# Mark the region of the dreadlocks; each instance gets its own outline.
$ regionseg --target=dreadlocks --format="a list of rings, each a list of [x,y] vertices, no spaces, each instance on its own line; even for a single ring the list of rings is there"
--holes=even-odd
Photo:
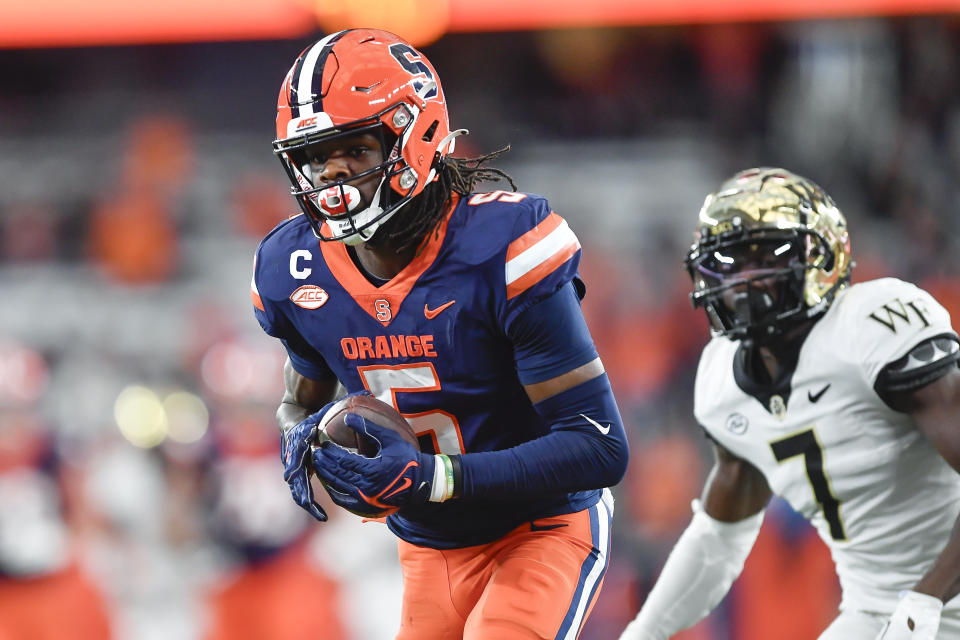
[[[482,166],[487,162],[497,158],[510,150],[510,145],[488,154],[473,158],[462,158],[446,157],[441,160],[437,179],[426,186],[421,194],[407,205],[405,215],[393,217],[382,229],[384,239],[389,241],[396,249],[398,253],[417,244],[438,227],[453,193],[465,196],[472,193],[477,184],[485,181],[496,182],[505,181],[509,183],[512,191],[516,191],[517,187],[512,177],[501,169]]]

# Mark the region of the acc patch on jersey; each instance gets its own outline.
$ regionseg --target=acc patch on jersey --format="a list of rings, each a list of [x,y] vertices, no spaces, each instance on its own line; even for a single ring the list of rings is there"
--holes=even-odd
[[[302,285],[290,295],[290,300],[295,304],[305,309],[316,309],[324,305],[330,297],[323,288],[315,285]]]

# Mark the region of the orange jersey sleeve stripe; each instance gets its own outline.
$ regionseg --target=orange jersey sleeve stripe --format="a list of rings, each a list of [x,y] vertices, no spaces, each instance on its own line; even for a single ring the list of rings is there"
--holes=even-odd
[[[579,250],[580,246],[578,242],[574,241],[573,243],[568,244],[549,258],[517,279],[507,285],[507,298],[510,299],[522,293],[544,278],[569,259]]]
[[[509,261],[528,249],[547,236],[564,222],[563,218],[554,212],[551,212],[547,217],[536,226],[509,244],[506,255],[506,260]]]
[[[251,290],[251,298],[254,305],[257,309],[261,311],[265,311],[262,301],[259,295],[255,290]]]

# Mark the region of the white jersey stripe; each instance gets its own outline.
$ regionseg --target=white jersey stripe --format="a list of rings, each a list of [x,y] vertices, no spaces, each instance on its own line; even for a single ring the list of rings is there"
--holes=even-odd
[[[568,226],[565,220],[558,227],[535,244],[507,262],[505,268],[506,282],[507,286],[522,277],[540,265],[565,248],[573,244],[579,247],[579,242],[574,233]]]

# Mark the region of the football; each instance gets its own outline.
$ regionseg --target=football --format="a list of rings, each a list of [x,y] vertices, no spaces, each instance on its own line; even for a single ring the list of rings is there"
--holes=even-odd
[[[320,422],[318,438],[321,443],[328,440],[367,457],[375,457],[380,449],[377,442],[356,432],[346,425],[345,418],[348,413],[355,413],[375,423],[380,426],[398,433],[419,450],[418,440],[411,426],[394,407],[369,395],[350,395],[341,399],[331,407]]]

